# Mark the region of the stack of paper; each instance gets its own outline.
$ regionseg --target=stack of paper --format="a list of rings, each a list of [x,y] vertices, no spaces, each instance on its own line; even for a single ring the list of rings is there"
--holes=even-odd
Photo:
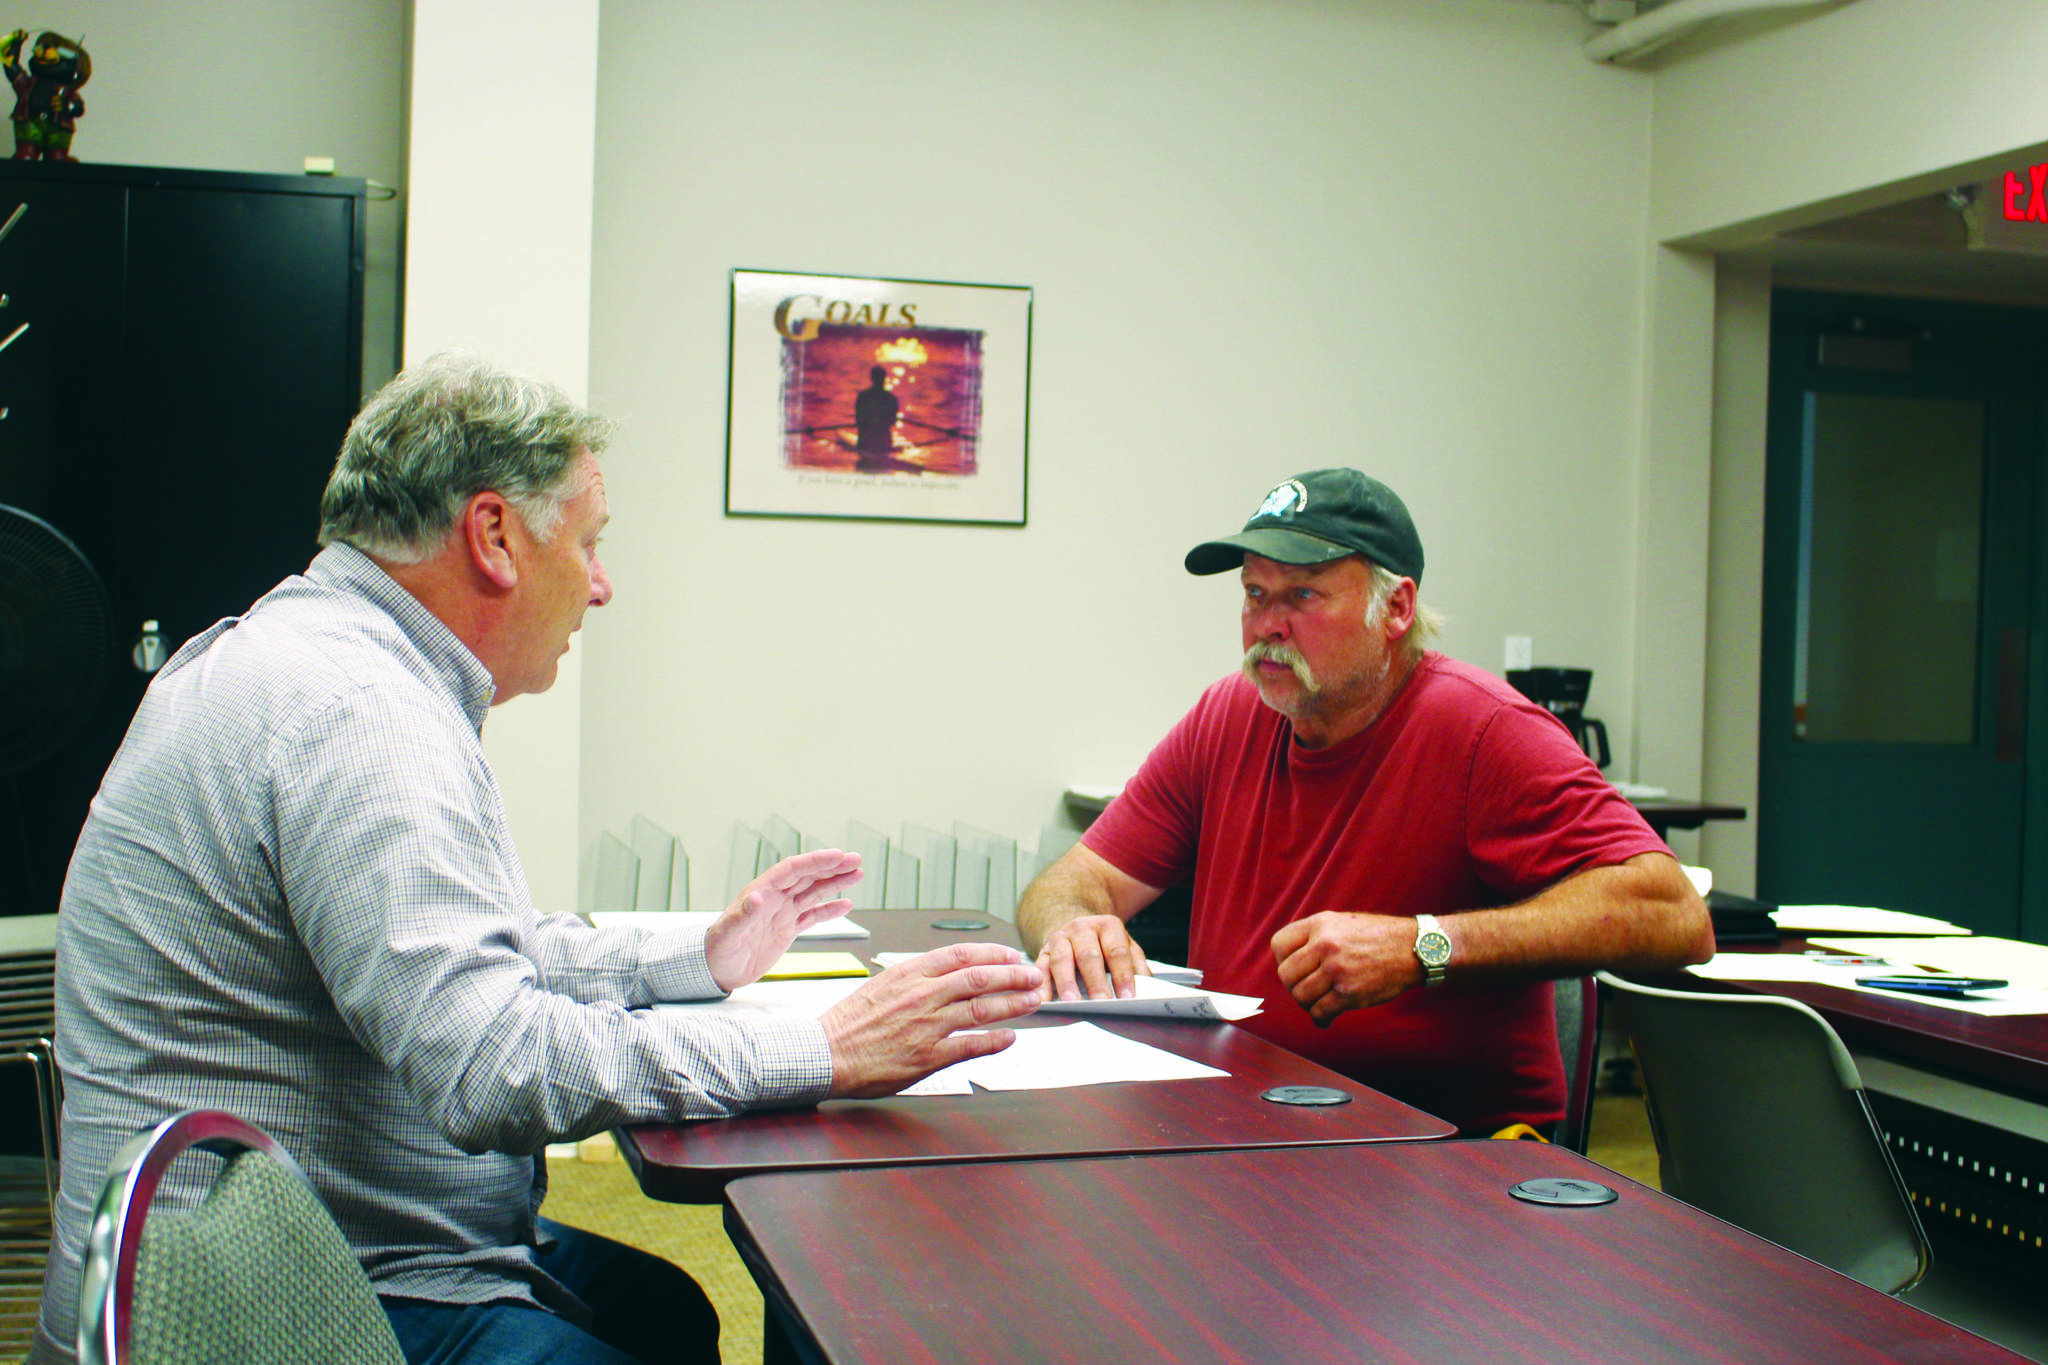
[[[2036,971],[2027,971],[2009,955],[1990,963],[1960,956],[1954,961],[1935,961],[1942,953],[1929,954],[1926,949],[1968,949],[2005,940],[1934,938],[1886,940],[1859,938],[1828,945],[1843,950],[1840,956],[1732,952],[1718,954],[1708,962],[1688,968],[1691,973],[1708,979],[1759,982],[1807,982],[1984,1016],[2048,1014],[2048,949],[2013,943],[2007,948],[2030,948],[2044,960]],[[1917,970],[1924,968],[2008,980],[2013,984],[1957,997],[1905,993],[1860,985],[1857,978]]]
[[[1995,937],[1986,936],[1961,938],[1930,938],[1810,940],[1816,947],[1881,956],[1899,966],[2011,981],[2015,985],[2048,989],[2048,947]]]
[[[759,978],[764,981],[777,981],[822,978],[863,978],[869,975],[868,969],[855,954],[844,952],[791,952],[786,953]]]
[[[1785,905],[1772,912],[1771,917],[1781,931],[1808,935],[1820,933],[1951,936],[1968,935],[1971,931],[1943,920],[1914,914],[1874,908],[1831,905]]]
[[[1254,997],[1204,990],[1156,973],[1162,964],[1154,964],[1155,974],[1134,977],[1136,995],[1131,999],[1105,998],[1070,1001],[1051,1000],[1040,1006],[1040,1012],[1051,1012],[1146,1018],[1174,1018],[1215,1022],[1240,1020],[1262,1012],[1262,1001]],[[876,954],[873,961],[885,968],[914,958],[917,954],[893,952]],[[1169,969],[1199,978],[1200,973],[1186,968]]]
[[[1134,978],[1135,996],[1129,999],[1104,998],[1073,1001],[1051,1000],[1041,1006],[1039,1011],[1129,1017],[1174,1018],[1213,1021],[1235,1021],[1259,1013],[1263,1006],[1259,998],[1187,987],[1155,976],[1140,975]]]

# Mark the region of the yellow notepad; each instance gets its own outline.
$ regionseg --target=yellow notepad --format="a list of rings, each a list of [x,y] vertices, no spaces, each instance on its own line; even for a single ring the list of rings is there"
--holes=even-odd
[[[846,952],[787,952],[760,979],[767,981],[838,977],[864,977],[870,974],[857,955]]]

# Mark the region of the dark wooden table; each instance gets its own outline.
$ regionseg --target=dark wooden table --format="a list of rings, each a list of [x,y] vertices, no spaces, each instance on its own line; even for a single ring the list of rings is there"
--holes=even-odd
[[[2018,1362],[2024,1358],[1554,1146],[1512,1141],[1459,1141],[776,1175],[737,1181],[727,1192],[726,1227],[772,1305],[816,1355],[831,1362],[1371,1361],[1438,1362],[1615,1361],[1810,1365],[1858,1361]],[[1604,1183],[1620,1198],[1599,1207],[1547,1207],[1514,1200],[1507,1189],[1529,1178],[1558,1176]]]
[[[1719,981],[1683,973],[1670,976],[1641,975],[1645,983],[1706,991],[1744,992],[1777,995],[1799,1000],[1819,1011],[1852,1048],[1884,1053],[2043,1103],[2048,1103],[2048,1015],[1982,1016],[1916,1001],[1908,996],[1849,990],[1816,983],[1777,981]],[[1800,954],[1809,946],[1805,937],[1788,935],[1775,945],[1730,945],[1723,951]]]
[[[1227,1078],[1100,1085],[1066,1089],[827,1102],[814,1108],[760,1112],[727,1119],[621,1129],[619,1146],[647,1196],[672,1202],[715,1203],[731,1179],[771,1171],[998,1161],[1034,1158],[1436,1139],[1452,1135],[1454,1126],[1226,1024],[1094,1019],[1090,1023],[1229,1072]],[[966,939],[1017,944],[1014,927],[985,914],[957,911],[856,911],[851,917],[872,931],[873,939],[845,946],[867,957],[878,951],[919,951]],[[1287,1085],[1332,1085],[1353,1096],[1351,1103],[1328,1107],[1288,1106],[1259,1098],[1269,1088]],[[934,930],[932,920],[963,919],[986,921],[988,928],[967,934]],[[1046,1015],[1022,1022],[1023,1027],[1071,1024],[1083,1016]]]

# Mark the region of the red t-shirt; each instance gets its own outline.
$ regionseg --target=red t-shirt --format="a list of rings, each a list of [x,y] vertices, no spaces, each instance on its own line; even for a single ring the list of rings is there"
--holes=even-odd
[[[1263,704],[1250,680],[1236,674],[1211,686],[1150,755],[1121,795],[1083,835],[1083,843],[1127,874],[1158,888],[1194,879],[1189,965],[1203,969],[1205,987],[1264,998],[1264,1010],[1241,1027],[1478,1134],[1518,1121],[1546,1124],[1563,1116],[1564,1083],[1549,983],[1484,987],[1451,981],[1344,1015],[1320,1030],[1280,984],[1270,939],[1282,926],[1325,909],[1400,915],[1455,912],[1521,902],[1576,872],[1668,849],[1592,764],[1557,720],[1492,675],[1432,652],[1427,654],[1384,714],[1363,732],[1324,750],[1297,747],[1288,720]]]

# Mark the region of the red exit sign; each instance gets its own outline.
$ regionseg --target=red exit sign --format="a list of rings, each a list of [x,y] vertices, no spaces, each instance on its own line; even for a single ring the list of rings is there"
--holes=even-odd
[[[2048,223],[2048,162],[2028,168],[2024,183],[2019,172],[2006,172],[2003,183],[2003,210],[2005,220]]]

